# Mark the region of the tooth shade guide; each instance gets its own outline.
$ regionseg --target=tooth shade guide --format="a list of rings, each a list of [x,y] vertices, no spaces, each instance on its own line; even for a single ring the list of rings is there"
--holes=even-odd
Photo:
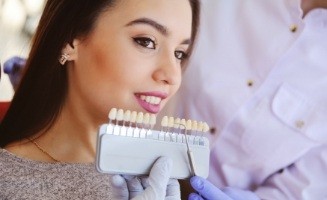
[[[107,127],[107,132],[115,135],[130,136],[136,137],[157,139],[175,142],[179,142],[185,140],[179,135],[184,134],[190,136],[189,140],[196,144],[203,143],[202,135],[209,130],[209,126],[204,122],[193,120],[176,118],[172,117],[164,116],[161,121],[161,135],[153,135],[153,130],[152,129],[156,123],[156,115],[148,113],[139,112],[127,110],[126,109],[125,113],[123,109],[112,108],[108,115],[110,121],[111,126]],[[112,126],[115,126],[114,129]]]
[[[192,171],[196,172],[196,175],[208,177],[209,161],[209,155],[210,151],[208,138],[204,138],[204,145],[197,145],[197,139],[190,136],[187,136],[192,153],[195,164],[195,170],[190,170],[190,164],[187,160],[185,139],[182,141],[183,134],[179,134],[176,138],[177,140],[175,143],[175,139],[163,141],[163,138],[157,139],[159,130],[153,130],[154,137],[149,139],[147,138],[140,138],[117,136],[110,134],[106,134],[105,130],[108,124],[104,124],[100,126],[97,143],[96,169],[101,172],[111,174],[116,174],[145,175],[149,173],[148,170],[157,156],[160,155],[169,156],[173,159],[174,165],[171,174],[171,178],[184,179],[189,179],[192,175]]]
[[[101,153],[97,155],[96,165],[98,170],[107,173],[118,173],[122,174],[127,173],[144,174],[144,170],[148,169],[154,158],[160,155],[172,156],[174,160],[174,164],[178,163],[172,172],[178,170],[180,171],[171,177],[189,178],[194,174],[208,177],[209,149],[209,140],[202,135],[209,130],[209,126],[204,122],[176,118],[165,116],[161,122],[161,131],[152,129],[156,122],[155,115],[143,113],[142,122],[140,119],[137,112],[130,112],[130,119],[128,116],[129,111],[125,111],[122,121],[117,119],[115,115],[115,123],[103,124],[100,128],[98,139],[97,148]],[[109,131],[109,127],[115,127],[115,131]],[[196,136],[200,132],[202,136]],[[188,155],[185,154],[188,147]],[[123,166],[129,166],[125,169]],[[146,162],[144,158],[148,160]],[[191,162],[187,160],[193,160]]]

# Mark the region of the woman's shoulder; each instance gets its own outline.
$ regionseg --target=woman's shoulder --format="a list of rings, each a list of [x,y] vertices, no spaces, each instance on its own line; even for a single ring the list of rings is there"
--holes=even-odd
[[[111,189],[110,182],[110,175],[100,173],[96,171],[94,164],[70,163],[49,163],[40,161],[36,161],[26,158],[18,156],[6,149],[0,149],[0,185],[4,192],[0,192],[0,199],[21,199],[22,197],[26,197],[26,199],[47,199],[50,197],[57,200],[58,195],[67,199],[82,199],[89,195],[92,196],[98,196],[100,197],[95,199],[110,199],[110,193]],[[18,187],[22,190],[17,190]],[[76,193],[77,190],[81,192]]]
[[[4,169],[1,167],[11,161],[13,157],[6,149],[0,148],[0,168]]]
[[[100,173],[96,171],[95,165],[92,163],[76,163],[54,162],[48,162],[36,160],[30,159],[32,158],[22,156],[11,151],[11,150],[0,148],[0,170],[0,174],[6,174],[6,176],[12,174],[23,176],[32,174],[37,175],[46,176],[54,178],[59,178],[67,174],[86,174],[95,176],[99,176]]]
[[[0,149],[0,168],[2,169],[0,173],[5,171],[6,170],[12,170],[15,168],[26,166],[26,165],[28,162],[28,160],[18,156],[11,152],[5,149],[1,148]]]
[[[29,156],[22,156],[22,154],[18,153],[17,153],[10,148],[6,149],[0,148],[0,166],[6,166],[11,168],[15,168],[17,169],[21,167],[23,168],[27,168],[31,169],[35,168],[39,171],[43,171],[43,170],[47,171],[51,169],[57,171],[61,169],[66,170],[79,170],[77,169],[83,170],[94,169],[94,167],[92,163],[85,164],[83,163],[75,163],[53,162],[48,162],[31,159]]]

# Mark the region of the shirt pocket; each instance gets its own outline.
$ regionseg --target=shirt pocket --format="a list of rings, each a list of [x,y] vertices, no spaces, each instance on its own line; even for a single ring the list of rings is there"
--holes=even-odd
[[[325,108],[320,108],[318,104],[314,103],[314,99],[310,99],[310,97],[296,89],[292,86],[288,84],[283,84],[278,90],[273,99],[272,106],[272,110],[275,116],[283,123],[303,135],[316,142],[321,143],[327,143],[327,110],[324,111]]]

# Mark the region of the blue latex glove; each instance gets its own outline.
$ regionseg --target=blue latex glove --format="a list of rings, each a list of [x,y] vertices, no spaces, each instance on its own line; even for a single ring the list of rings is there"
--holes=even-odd
[[[15,91],[17,88],[22,76],[22,73],[26,63],[26,59],[19,57],[16,56],[9,59],[5,62],[3,66],[4,70],[5,73],[8,74],[10,81]]]
[[[260,200],[253,192],[239,189],[235,188],[228,187],[221,189],[218,188],[208,181],[201,177],[195,176],[190,179],[190,182],[192,186],[198,193],[199,194],[192,193],[190,194],[188,199],[191,200]]]

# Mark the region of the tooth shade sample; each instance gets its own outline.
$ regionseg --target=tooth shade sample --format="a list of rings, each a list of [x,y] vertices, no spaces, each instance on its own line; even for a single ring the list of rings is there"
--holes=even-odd
[[[132,111],[130,121],[131,123],[135,123],[137,118],[137,112],[136,111]]]
[[[117,109],[116,108],[112,108],[109,113],[108,118],[111,120],[115,120],[116,118],[117,113]]]
[[[149,113],[145,113],[143,118],[143,122],[146,126],[147,125],[150,123],[150,117]]]
[[[168,122],[168,127],[174,127],[174,123],[175,121],[173,117],[169,117]]]
[[[165,116],[162,118],[161,125],[161,126],[166,127],[168,126],[168,118],[169,117]]]
[[[174,128],[179,128],[180,126],[180,118],[176,118],[174,122]]]
[[[130,121],[131,116],[131,112],[132,111],[128,110],[126,112],[125,110],[124,117],[124,121],[126,122]]]
[[[136,123],[143,123],[143,114],[144,113],[140,112],[137,114]]]
[[[122,121],[124,118],[124,113],[123,109],[119,109],[117,113],[117,117],[115,118],[119,121]]]
[[[151,114],[150,117],[150,125],[152,126],[156,124],[156,115],[155,114]]]

